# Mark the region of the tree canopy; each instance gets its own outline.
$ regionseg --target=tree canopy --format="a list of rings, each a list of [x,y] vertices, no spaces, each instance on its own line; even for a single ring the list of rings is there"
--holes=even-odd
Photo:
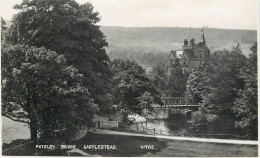
[[[187,86],[192,95],[197,97],[198,100],[201,100],[203,106],[207,108],[211,113],[225,115],[233,114],[232,109],[234,100],[238,97],[239,90],[243,89],[244,85],[244,81],[238,76],[239,70],[245,65],[246,57],[239,51],[235,49],[231,51],[223,50],[225,51],[218,51],[214,53],[211,57],[205,64],[200,67],[194,69],[194,71],[190,75],[187,84]]]
[[[154,66],[152,71],[152,75],[151,79],[154,85],[161,94],[161,95],[165,95],[173,97],[181,97],[185,95],[186,88],[187,74],[184,74],[180,63],[179,59],[176,59],[175,63],[172,68],[171,71],[171,75],[168,75],[166,69],[167,71],[167,67],[164,63],[160,63]]]
[[[168,82],[167,87],[169,91],[171,96],[174,97],[183,97],[186,91],[186,88],[187,74],[183,73],[182,67],[180,65],[178,60],[177,58],[176,64],[175,64],[171,74],[168,79]]]
[[[93,6],[89,3],[87,3],[80,5],[73,0],[40,0],[42,1],[34,0],[25,0],[20,4],[15,6],[15,9],[19,10],[19,13],[14,16],[12,25],[7,38],[7,41],[12,44],[23,44],[31,46],[42,47],[55,51],[60,55],[64,55],[69,65],[75,66],[79,71],[81,73],[88,77],[84,78],[83,83],[89,90],[94,99],[95,103],[99,104],[101,109],[106,109],[106,106],[112,106],[111,97],[111,71],[109,65],[109,58],[105,52],[104,47],[108,45],[103,34],[99,29],[99,27],[95,24],[101,20],[98,13],[93,11]]]
[[[160,100],[158,96],[159,94],[149,79],[145,74],[145,70],[139,65],[136,62],[127,60],[126,61],[122,60],[114,60],[111,65],[114,75],[113,79],[114,93],[114,103],[117,104],[121,105],[121,108],[126,110],[132,113],[143,115],[143,111],[144,107],[143,106],[139,106],[140,104],[140,99],[137,98],[141,96],[145,93],[149,93],[149,96],[153,97],[153,101],[156,103],[160,103]]]
[[[247,132],[250,137],[257,139],[257,131],[258,107],[257,91],[258,93],[257,82],[257,44],[255,43],[251,48],[252,53],[250,55],[244,66],[240,71],[238,75],[240,78],[244,80],[245,84],[244,89],[243,89],[238,93],[239,97],[235,100],[233,109],[236,116],[239,120],[236,122],[236,126],[238,127],[247,129]]]
[[[187,88],[189,92],[203,107],[198,110],[205,115],[208,114],[216,114],[220,116],[224,116],[231,117],[236,119],[235,126],[240,128],[247,129],[247,132],[250,137],[256,139],[257,137],[257,56],[256,54],[257,50],[257,46],[255,43],[251,48],[252,53],[247,59],[242,53],[242,51],[236,48],[230,51],[224,50],[215,52],[211,58],[204,64],[200,66],[195,68],[189,76],[187,84]],[[198,117],[200,117],[195,115],[192,119],[195,128],[194,120],[199,126]]]
[[[160,94],[166,93],[167,89],[168,77],[166,73],[166,69],[167,69],[165,64],[164,63],[160,63],[158,64],[153,67],[152,68],[152,76],[151,74],[150,78],[153,84],[157,90]]]
[[[72,66],[66,66],[66,61],[64,56],[58,54],[53,51],[48,50],[44,48],[39,48],[22,45],[3,45],[1,50],[2,54],[2,114],[14,120],[19,120],[23,122],[27,122],[30,126],[32,140],[37,140],[38,136],[42,139],[54,140],[53,137],[59,137],[60,134],[66,134],[68,140],[69,140],[69,136],[74,134],[77,126],[82,125],[90,126],[92,121],[92,115],[95,111],[97,107],[92,103],[90,95],[82,83],[83,75],[78,73],[78,70]]]

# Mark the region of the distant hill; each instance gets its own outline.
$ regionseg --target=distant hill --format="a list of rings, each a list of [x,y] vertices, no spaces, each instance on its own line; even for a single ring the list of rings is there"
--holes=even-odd
[[[181,49],[184,39],[190,39],[190,28],[174,27],[126,27],[102,26],[101,29],[105,35],[110,46],[107,49],[108,54],[114,51],[129,49],[136,51],[137,50],[141,50],[145,52],[170,52],[170,50]],[[257,41],[257,31],[253,30],[238,30],[226,29],[208,28],[204,28],[204,32],[207,44],[211,51],[212,52],[223,49],[231,49],[234,45],[235,47],[239,41],[246,56],[250,53],[249,49],[252,44]],[[195,39],[195,43],[200,41],[201,28],[191,28],[191,37]]]
[[[128,27],[106,26],[101,26],[101,30],[105,35],[109,46],[105,49],[111,59],[125,59],[134,60],[138,63],[144,66],[147,65],[154,65],[160,62],[163,62],[167,60],[168,53],[172,50],[180,50],[182,47],[184,39],[190,39],[190,28],[178,27]],[[204,31],[206,42],[212,53],[213,51],[225,49],[230,49],[234,46],[236,46],[238,42],[240,42],[243,52],[247,57],[249,53],[251,53],[250,49],[251,45],[257,41],[257,30],[239,30],[225,29],[209,28],[205,28]],[[191,28],[191,37],[194,38],[196,43],[200,41],[201,28]],[[8,27],[11,25],[12,21],[5,20]]]

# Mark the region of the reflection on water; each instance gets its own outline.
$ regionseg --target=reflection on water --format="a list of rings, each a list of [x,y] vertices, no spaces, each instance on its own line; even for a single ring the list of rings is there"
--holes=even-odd
[[[168,131],[174,131],[183,129],[187,129],[188,127],[188,122],[187,124],[188,119],[187,117],[183,115],[169,114],[167,118],[161,119],[149,119],[147,124],[148,126],[153,128],[157,128]]]
[[[161,129],[167,131],[178,132],[176,131],[185,130],[186,135],[187,134],[192,134],[192,133],[189,129],[188,125],[188,121],[190,118],[190,116],[182,115],[177,115],[165,110],[160,110],[150,119],[148,119],[147,126],[152,128]],[[225,134],[245,136],[245,131],[243,131],[234,127],[234,118],[233,120],[229,118],[219,118],[214,121],[210,122],[204,130],[199,133],[200,134]],[[145,125],[145,122],[143,122],[142,125]]]

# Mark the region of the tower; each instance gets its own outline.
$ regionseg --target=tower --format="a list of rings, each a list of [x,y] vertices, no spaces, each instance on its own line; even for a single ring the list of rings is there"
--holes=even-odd
[[[201,43],[202,41],[205,45],[206,44],[206,40],[205,40],[203,28],[201,30]]]

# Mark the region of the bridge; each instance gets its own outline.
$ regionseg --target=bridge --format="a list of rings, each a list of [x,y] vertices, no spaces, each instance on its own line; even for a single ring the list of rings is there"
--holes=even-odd
[[[188,97],[162,97],[160,98],[164,104],[161,106],[166,107],[198,107],[198,105],[192,98]]]
[[[190,111],[194,111],[198,110],[199,105],[191,98],[187,97],[162,97],[160,98],[164,104],[162,105],[155,105],[154,108],[161,109],[168,109],[178,114],[179,113],[184,113],[184,114],[192,112]]]

